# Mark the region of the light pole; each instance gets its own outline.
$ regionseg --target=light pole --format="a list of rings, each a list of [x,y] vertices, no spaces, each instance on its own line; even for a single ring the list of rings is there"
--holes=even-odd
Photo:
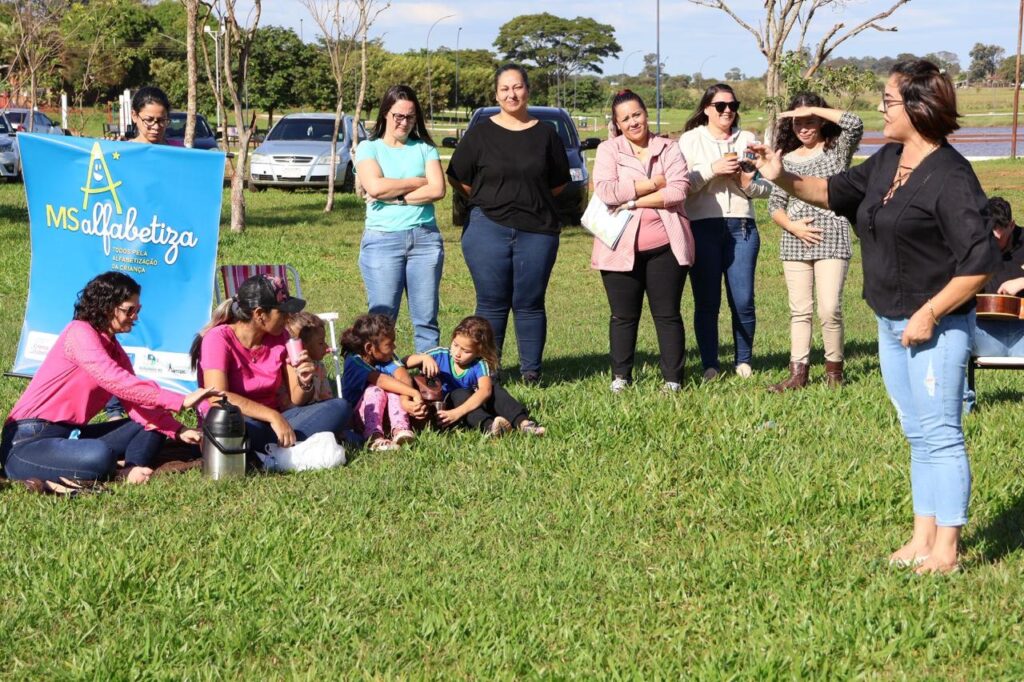
[[[703,81],[703,68],[706,62],[710,59],[715,57],[715,55],[708,55],[701,63],[698,72],[701,81]],[[698,89],[702,86],[698,83]]]
[[[660,46],[660,0],[657,0],[656,8],[656,93],[657,115],[657,131],[660,135],[661,117],[661,69]]]
[[[215,42],[215,61],[216,65],[215,72],[215,81],[217,112],[217,126],[224,136],[224,142],[226,148],[226,127],[224,127],[221,84],[220,46],[219,48],[220,37],[224,35],[225,29],[221,25],[216,32],[207,24],[204,28],[204,33],[211,35]]]
[[[463,27],[459,26],[457,32],[457,36],[455,58],[455,103],[457,116],[456,117],[456,121],[458,121],[458,112],[460,108],[459,71],[459,44],[461,32]]]
[[[621,61],[625,63],[620,65],[620,71],[622,75],[623,83],[626,76],[625,65],[628,65],[628,59],[632,56],[641,52],[642,50],[639,49],[629,52]]]
[[[1019,98],[1021,85],[1021,55],[1022,35],[1024,35],[1024,0],[1021,0],[1019,13],[1018,34],[1018,38],[1016,56],[1013,107],[1012,135],[1011,140],[1011,159],[1016,159],[1017,145],[1018,119]]]
[[[433,23],[428,30],[426,41],[426,48],[428,60],[428,95],[429,111],[430,125],[433,126],[432,89],[432,62],[429,44],[430,35],[434,27],[440,22],[448,18],[455,17],[454,13],[440,18]]]

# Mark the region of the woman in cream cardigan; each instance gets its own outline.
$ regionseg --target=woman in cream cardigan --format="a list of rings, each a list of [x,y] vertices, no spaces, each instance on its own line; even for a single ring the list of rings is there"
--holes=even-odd
[[[716,84],[706,90],[695,113],[687,122],[679,144],[688,165],[690,185],[686,205],[696,248],[694,265],[691,270],[694,301],[694,327],[706,380],[716,379],[720,373],[718,329],[722,279],[724,274],[729,305],[731,310],[736,374],[743,378],[750,378],[755,325],[754,276],[760,243],[752,202],[753,198],[769,196],[773,187],[770,182],[756,178],[756,172],[744,172],[740,166],[740,159],[749,143],[756,141],[753,134],[739,129],[739,102],[729,85]]]
[[[600,271],[611,309],[609,332],[613,380],[610,388],[615,394],[625,390],[631,383],[639,321],[646,292],[657,334],[661,354],[660,365],[665,391],[678,391],[682,383],[685,346],[684,328],[680,312],[680,302],[688,270],[693,261],[693,240],[683,206],[689,182],[686,163],[678,147],[667,139],[650,135],[646,108],[641,98],[630,90],[623,90],[614,97],[612,104],[613,137],[598,146],[593,174],[595,191],[599,198],[611,207],[630,210],[632,215],[614,250],[595,238],[591,266]]]

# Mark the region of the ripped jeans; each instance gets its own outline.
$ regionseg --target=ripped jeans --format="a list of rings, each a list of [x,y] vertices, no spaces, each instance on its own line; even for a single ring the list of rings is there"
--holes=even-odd
[[[889,396],[896,409],[911,451],[911,482],[913,509],[915,516],[934,517],[938,526],[954,527],[966,524],[971,484],[971,477],[961,420],[965,374],[970,350],[974,312],[964,315],[949,315],[941,319],[928,342],[906,348],[899,342],[908,320],[877,316],[879,336],[879,353],[882,375]]]

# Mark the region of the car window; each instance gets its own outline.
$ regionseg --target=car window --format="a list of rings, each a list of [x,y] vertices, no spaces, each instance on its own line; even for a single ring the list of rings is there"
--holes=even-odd
[[[10,126],[8,125],[6,117],[0,116],[0,134],[10,134],[12,131]]]
[[[22,123],[24,118],[24,114],[20,112],[7,112],[6,115],[11,124],[16,126]]]
[[[37,112],[34,115],[35,126],[40,127],[52,127],[55,125],[46,115]]]
[[[268,141],[278,140],[301,141],[323,141],[330,142],[332,138],[334,129],[334,121],[330,119],[283,119],[275,126],[267,137]]]
[[[539,120],[554,127],[556,131],[561,139],[563,144],[567,149],[573,147],[579,146],[579,143],[575,141],[575,130],[570,130],[568,122],[561,118],[549,118],[542,116],[538,116]]]
[[[169,138],[180,139],[184,138],[186,122],[186,117],[182,117],[172,116],[171,121],[167,128],[166,135]],[[197,115],[195,125],[195,138],[214,137],[203,117]]]

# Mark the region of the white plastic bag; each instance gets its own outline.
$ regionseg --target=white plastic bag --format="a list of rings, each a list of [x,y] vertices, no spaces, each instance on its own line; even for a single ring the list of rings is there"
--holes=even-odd
[[[319,432],[291,447],[284,447],[271,443],[266,448],[266,453],[256,453],[267,471],[276,472],[288,472],[335,468],[348,463],[343,446],[337,443],[333,434],[329,432]]]

